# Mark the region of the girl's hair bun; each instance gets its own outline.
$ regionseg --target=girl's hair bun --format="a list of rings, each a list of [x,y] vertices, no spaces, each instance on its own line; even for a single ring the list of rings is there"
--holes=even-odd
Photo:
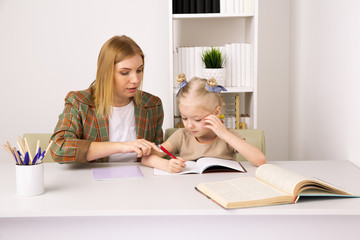
[[[186,81],[186,77],[184,73],[182,73],[178,75],[176,79],[178,83],[179,84],[180,84],[184,81]]]
[[[217,82],[215,78],[211,78],[207,80],[207,84],[208,86],[213,88],[214,87],[217,85]]]

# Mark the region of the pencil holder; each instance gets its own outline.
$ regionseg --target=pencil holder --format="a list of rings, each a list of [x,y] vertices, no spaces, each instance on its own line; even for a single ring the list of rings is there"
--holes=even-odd
[[[32,165],[16,165],[16,184],[17,194],[20,196],[35,196],[44,193],[44,165],[45,164],[41,163],[40,164]]]

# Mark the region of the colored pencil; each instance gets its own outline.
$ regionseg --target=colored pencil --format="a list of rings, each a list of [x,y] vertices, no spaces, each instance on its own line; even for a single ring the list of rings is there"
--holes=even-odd
[[[159,148],[163,151],[168,155],[174,159],[178,159],[176,157],[163,147],[164,146],[159,145]]]

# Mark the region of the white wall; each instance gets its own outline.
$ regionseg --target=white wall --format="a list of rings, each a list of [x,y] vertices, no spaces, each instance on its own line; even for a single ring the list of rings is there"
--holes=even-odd
[[[360,105],[360,67],[360,34],[355,25],[360,22],[360,1],[354,0],[259,0],[259,29],[258,102],[258,127],[264,129],[266,140],[266,151],[268,160],[308,160],[317,159],[350,160],[359,165],[360,140],[358,136],[360,132],[360,113],[357,109]]]
[[[142,48],[146,56],[144,82],[143,89],[157,95],[163,99],[165,114],[173,106],[165,99],[169,99],[169,90],[168,37],[168,1],[158,0],[134,0],[130,1],[110,0],[60,0],[56,1],[40,0],[0,0],[0,77],[1,81],[0,96],[1,119],[0,130],[0,143],[3,144],[8,141],[16,146],[16,137],[28,132],[52,132],[63,108],[65,95],[68,91],[86,89],[95,78],[97,57],[102,44],[112,36],[125,34],[133,38]],[[165,117],[164,127],[168,127],[172,123],[170,115]],[[0,159],[9,159],[8,155],[3,148],[0,152]]]
[[[360,141],[359,137],[360,129],[359,125],[360,121],[359,107],[360,103],[360,66],[360,33],[357,26],[360,21],[360,1],[354,0],[292,0],[291,5],[291,69],[291,122],[290,126],[291,132],[290,157],[295,160],[300,159],[319,159],[350,160],[360,166],[359,151]]]
[[[263,129],[265,133],[266,145],[266,155],[268,160],[289,160],[289,110],[290,106],[289,89],[290,84],[289,61],[290,48],[289,47],[290,28],[289,23],[289,0],[259,0],[258,55],[258,128]]]
[[[302,159],[348,159],[360,165],[359,152],[360,141],[357,136],[360,132],[359,94],[360,64],[360,34],[356,27],[356,23],[360,22],[360,2],[356,0],[259,0],[259,64],[258,127],[264,129],[266,136],[267,156],[269,160]],[[0,126],[0,143],[10,142],[15,143],[16,137],[26,132],[52,132],[63,106],[63,99],[68,91],[87,88],[95,77],[97,55],[103,43],[115,34],[127,34],[136,40],[146,53],[146,64],[144,90],[154,93],[163,99],[165,114],[164,128],[171,126],[171,116],[167,115],[172,106],[168,100],[170,96],[168,54],[168,1],[158,0],[151,1],[143,0],[126,1],[122,0],[63,0],[59,1],[37,0],[0,0],[0,77],[2,85],[0,89],[0,105],[2,112]],[[8,155],[3,149],[0,153],[1,159],[9,159]]]

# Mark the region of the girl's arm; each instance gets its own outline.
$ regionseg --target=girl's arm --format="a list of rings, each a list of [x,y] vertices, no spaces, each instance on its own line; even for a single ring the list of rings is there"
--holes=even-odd
[[[166,154],[162,152],[161,153],[152,151],[154,152],[153,153],[147,156],[143,156],[141,162],[142,164],[146,166],[155,168],[172,173],[175,173],[180,172],[186,167],[185,160],[179,157],[175,159],[171,158],[173,159],[168,160],[163,158]],[[170,152],[174,150],[170,142],[166,141],[161,145]]]
[[[240,138],[232,133],[228,131],[227,132],[227,133],[223,135],[223,140],[225,141],[235,149],[246,159],[254,165],[259,166],[265,163],[266,163],[266,158],[264,154],[256,147],[248,143],[244,140]]]
[[[210,115],[204,118],[204,122],[208,124],[204,126],[214,131],[217,136],[225,141],[235,149],[246,159],[254,165],[259,166],[266,163],[266,158],[264,154],[260,150],[254,146],[248,143],[244,140],[235,135],[227,130],[224,124],[220,120],[216,115]]]

